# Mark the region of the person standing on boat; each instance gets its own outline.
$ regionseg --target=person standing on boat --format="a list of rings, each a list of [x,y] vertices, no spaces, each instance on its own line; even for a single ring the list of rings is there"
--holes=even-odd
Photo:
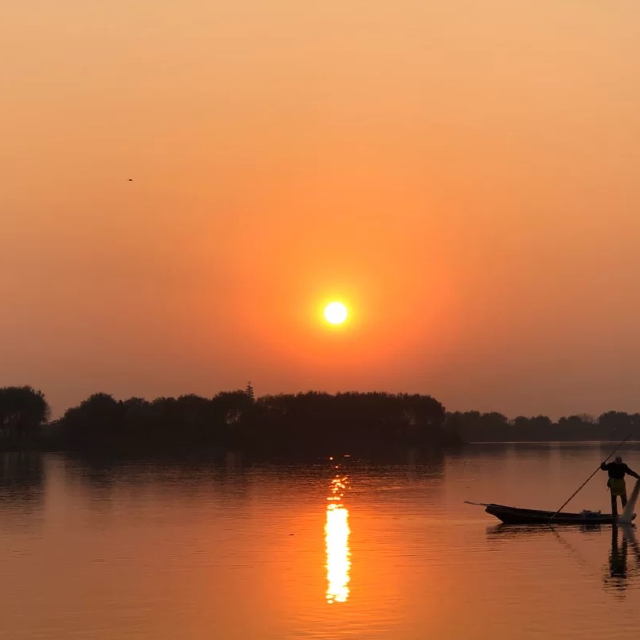
[[[617,497],[620,497],[623,510],[627,503],[626,486],[624,477],[627,475],[640,479],[640,475],[631,469],[625,464],[620,456],[615,458],[614,462],[608,463],[602,462],[601,469],[608,472],[608,480],[607,485],[611,493],[612,514],[617,517]]]

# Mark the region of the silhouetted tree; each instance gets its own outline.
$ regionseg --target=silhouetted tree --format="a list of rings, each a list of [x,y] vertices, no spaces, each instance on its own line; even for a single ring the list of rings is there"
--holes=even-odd
[[[22,387],[5,387],[0,389],[0,433],[5,447],[16,446],[28,439],[36,438],[39,434],[39,430],[49,417],[50,410],[43,393],[28,386]]]
[[[599,415],[598,422],[601,434],[605,434],[612,439],[618,438],[622,439],[627,436],[638,423],[631,415],[623,412],[610,411]]]
[[[245,391],[227,391],[218,393],[212,400],[216,416],[222,420],[225,424],[235,424],[239,423],[250,409],[254,403],[254,399]]]

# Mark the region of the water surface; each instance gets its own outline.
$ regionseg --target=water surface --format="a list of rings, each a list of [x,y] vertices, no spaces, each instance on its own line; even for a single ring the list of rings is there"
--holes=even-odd
[[[5,639],[194,640],[337,639],[341,638],[411,640],[601,638],[634,634],[639,627],[640,550],[634,534],[612,536],[611,526],[598,529],[504,527],[478,507],[466,505],[463,500],[490,501],[534,508],[557,509],[608,453],[610,445],[476,445],[459,454],[421,460],[413,454],[394,465],[373,465],[342,457],[312,465],[245,465],[232,457],[223,465],[196,463],[91,463],[62,456],[6,454],[0,460],[0,632]],[[604,474],[599,474],[578,496],[570,507],[608,510]],[[640,470],[640,449],[626,449],[625,460]]]

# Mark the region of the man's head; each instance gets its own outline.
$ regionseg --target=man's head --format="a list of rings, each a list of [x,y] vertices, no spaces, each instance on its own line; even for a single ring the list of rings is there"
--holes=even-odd
[[[615,458],[615,462],[618,463],[622,463],[622,458],[621,456],[618,456]]]

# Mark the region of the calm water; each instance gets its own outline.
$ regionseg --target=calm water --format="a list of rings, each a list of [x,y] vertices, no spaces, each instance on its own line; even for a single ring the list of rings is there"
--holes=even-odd
[[[245,466],[231,459],[227,465],[130,464],[92,465],[58,456],[5,455],[0,461],[0,634],[3,639],[190,640],[337,639],[344,638],[407,640],[427,639],[601,638],[635,634],[640,626],[640,549],[633,535],[613,537],[610,526],[596,530],[500,527],[482,508],[463,504],[466,499],[551,509],[558,507],[608,453],[609,446],[476,446],[459,455],[387,466],[364,465],[346,457],[312,466]],[[604,474],[598,475],[576,499],[572,508],[608,508]],[[640,470],[640,449],[624,451],[629,464]]]

